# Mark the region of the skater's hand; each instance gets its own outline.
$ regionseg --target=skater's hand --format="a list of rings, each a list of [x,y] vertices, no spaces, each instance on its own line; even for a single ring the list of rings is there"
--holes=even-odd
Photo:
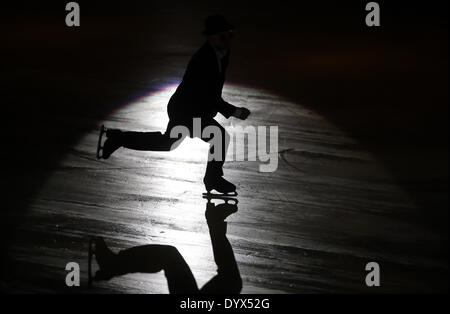
[[[242,120],[246,120],[249,115],[250,115],[250,111],[248,109],[243,107],[239,107],[238,109],[237,107],[233,115],[235,117]]]

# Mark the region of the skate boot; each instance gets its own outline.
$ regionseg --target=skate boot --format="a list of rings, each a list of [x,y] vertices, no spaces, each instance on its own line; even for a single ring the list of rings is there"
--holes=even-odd
[[[210,194],[212,190],[216,190],[218,192],[222,195],[234,196],[237,195],[236,190],[236,186],[230,182],[226,180],[221,176],[206,176],[203,180],[206,189],[209,195]]]

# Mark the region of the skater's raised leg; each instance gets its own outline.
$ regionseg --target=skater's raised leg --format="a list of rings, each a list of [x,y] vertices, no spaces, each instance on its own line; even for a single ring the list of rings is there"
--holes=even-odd
[[[181,139],[179,138],[170,138],[170,131],[174,123],[169,122],[166,132],[164,134],[160,132],[141,132],[123,131],[115,129],[107,130],[106,133],[106,140],[103,147],[103,158],[108,159],[112,153],[121,147],[134,150],[147,151],[169,151],[174,149],[178,146],[174,144]]]

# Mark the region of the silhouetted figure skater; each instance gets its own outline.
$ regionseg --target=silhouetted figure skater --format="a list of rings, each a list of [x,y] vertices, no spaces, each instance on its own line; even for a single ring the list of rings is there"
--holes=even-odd
[[[232,116],[245,120],[251,112],[245,108],[238,108],[223,100],[221,96],[225,78],[225,72],[228,66],[233,26],[227,22],[222,15],[212,15],[205,20],[205,29],[202,33],[207,36],[207,40],[201,48],[194,54],[189,63],[182,81],[168,103],[167,109],[169,120],[165,133],[157,132],[126,132],[118,130],[106,130],[106,140],[104,144],[102,158],[107,159],[116,150],[121,147],[135,150],[152,151],[169,151],[174,149],[181,143],[182,137],[172,139],[169,134],[173,127],[179,125],[187,127],[190,132],[190,137],[198,136],[207,143],[214,137],[193,134],[193,118],[201,118],[201,132],[208,126],[215,126],[221,130],[222,157],[217,161],[213,154],[215,145],[210,144],[207,166],[203,181],[208,192],[214,189],[221,193],[230,193],[235,192],[236,186],[223,178],[223,167],[230,137],[223,127],[214,118],[218,111],[227,118]]]
[[[132,273],[155,273],[163,270],[167,279],[170,293],[179,293],[192,294],[196,293],[211,294],[235,294],[240,293],[242,286],[242,281],[232,248],[226,236],[227,223],[224,221],[228,216],[237,211],[237,205],[226,203],[218,205],[208,202],[205,214],[211,239],[214,257],[217,267],[217,274],[200,289],[198,287],[191,270],[182,256],[174,246],[166,245],[145,245],[123,250],[116,254],[108,248],[103,238],[99,237],[95,239],[95,257],[99,266],[94,279],[98,281],[103,280],[109,280],[114,277]]]

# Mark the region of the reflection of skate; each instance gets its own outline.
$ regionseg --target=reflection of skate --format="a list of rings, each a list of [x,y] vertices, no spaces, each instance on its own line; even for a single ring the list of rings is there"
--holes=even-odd
[[[237,196],[236,187],[235,185],[230,182],[226,180],[221,176],[206,176],[203,181],[204,181],[205,187],[207,191],[208,192],[203,195],[207,194],[217,196]],[[213,189],[219,193],[211,193]]]
[[[113,253],[106,245],[103,238],[99,237],[92,237],[89,241],[88,264],[88,287],[92,287],[92,283],[95,279],[95,281],[108,280],[114,277],[114,273],[113,271],[115,263],[116,254]],[[99,267],[94,276],[93,277],[92,270],[93,255],[95,258]]]
[[[204,193],[202,194],[203,198],[208,200],[209,203],[212,199],[220,199],[225,201],[225,203],[229,203],[227,202],[232,201],[236,204],[238,203],[238,201],[235,197],[237,196],[237,192],[230,193],[228,194],[223,194],[215,193],[207,192],[209,193]]]
[[[217,204],[212,203],[209,198],[208,201],[205,216],[208,224],[219,222],[224,222],[226,218],[232,214],[237,212],[238,208],[237,206],[238,200],[236,199],[229,198],[225,199],[225,203]]]

